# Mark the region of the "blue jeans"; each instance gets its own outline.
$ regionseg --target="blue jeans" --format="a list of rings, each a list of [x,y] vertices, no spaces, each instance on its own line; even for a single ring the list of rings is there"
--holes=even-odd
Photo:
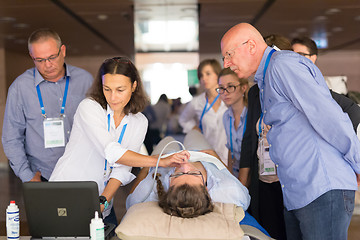
[[[287,235],[287,239],[296,240],[346,240],[348,228],[350,223],[354,207],[355,191],[351,190],[332,190],[322,195],[306,206],[302,208],[290,211],[284,210],[284,215]]]

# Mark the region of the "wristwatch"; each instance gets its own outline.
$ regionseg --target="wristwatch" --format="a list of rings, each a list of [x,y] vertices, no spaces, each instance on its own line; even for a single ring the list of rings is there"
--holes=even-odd
[[[109,204],[106,197],[101,195],[100,197],[99,195],[99,200],[101,205],[104,205],[104,210],[108,208]]]

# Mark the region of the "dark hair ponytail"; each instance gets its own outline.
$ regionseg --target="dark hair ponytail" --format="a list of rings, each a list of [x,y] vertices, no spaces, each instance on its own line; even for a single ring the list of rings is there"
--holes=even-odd
[[[157,182],[157,190],[159,202],[158,203],[165,213],[170,215],[175,216],[186,218],[190,218],[199,216],[211,212],[213,209],[213,205],[209,194],[205,186],[201,185],[191,186],[193,185],[185,184],[176,187],[172,186],[169,188],[168,192],[165,191],[163,186],[159,178],[160,174],[157,174],[155,178]]]

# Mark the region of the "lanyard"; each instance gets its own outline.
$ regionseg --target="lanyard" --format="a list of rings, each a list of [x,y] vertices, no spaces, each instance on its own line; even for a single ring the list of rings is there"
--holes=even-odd
[[[260,116],[259,123],[259,140],[261,137],[262,129],[261,124],[262,126],[261,122],[262,124],[263,113],[262,111]]]
[[[66,83],[64,93],[63,100],[61,108],[60,116],[62,117],[65,116],[64,114],[66,102],[68,90],[69,84],[69,76],[66,76]],[[41,109],[42,114],[44,118],[46,118],[46,114],[42,98],[39,83],[36,87],[38,97]],[[34,74],[35,76],[35,71]]]
[[[263,73],[262,88],[260,91],[260,98],[264,109],[263,95],[263,91],[265,83],[264,84],[265,76],[272,54],[277,50],[274,49],[272,49],[268,55],[266,60]]]
[[[121,133],[118,140],[118,143],[121,144],[124,134],[126,130],[127,124],[125,124],[122,129]],[[110,114],[108,114],[108,133],[110,130]],[[107,168],[107,161],[105,158],[105,167],[104,169],[106,172]]]
[[[263,91],[265,83],[266,82],[264,82],[267,69],[272,55],[276,50],[274,49],[272,49],[268,55],[266,60],[263,73],[262,88],[260,92],[260,97],[263,108],[264,108],[263,95]],[[261,136],[262,131],[261,124],[264,113],[262,110],[259,121],[259,139]]]
[[[230,115],[230,149],[232,158],[234,159],[233,148],[232,133],[232,118]],[[245,119],[243,131],[243,136],[244,136],[246,129],[247,119],[247,115],[246,113]]]
[[[220,94],[218,94],[215,98],[213,102],[212,102],[208,108],[207,107],[208,103],[208,99],[206,96],[206,103],[203,110],[202,114],[199,121],[199,127],[201,131],[202,132],[203,132],[202,123],[203,116],[210,110],[217,100],[219,98]]]

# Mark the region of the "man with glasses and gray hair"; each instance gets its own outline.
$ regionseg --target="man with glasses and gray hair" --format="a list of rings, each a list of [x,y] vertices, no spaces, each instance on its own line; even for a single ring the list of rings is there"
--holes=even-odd
[[[27,70],[15,79],[9,88],[8,93],[3,126],[2,139],[4,151],[14,172],[23,182],[34,181],[47,181],[51,174],[59,158],[63,155],[66,143],[68,142],[75,112],[80,101],[85,98],[85,95],[93,80],[92,75],[84,70],[65,63],[66,49],[57,33],[50,29],[40,29],[33,32],[28,39],[29,54],[34,62],[35,67]]]

